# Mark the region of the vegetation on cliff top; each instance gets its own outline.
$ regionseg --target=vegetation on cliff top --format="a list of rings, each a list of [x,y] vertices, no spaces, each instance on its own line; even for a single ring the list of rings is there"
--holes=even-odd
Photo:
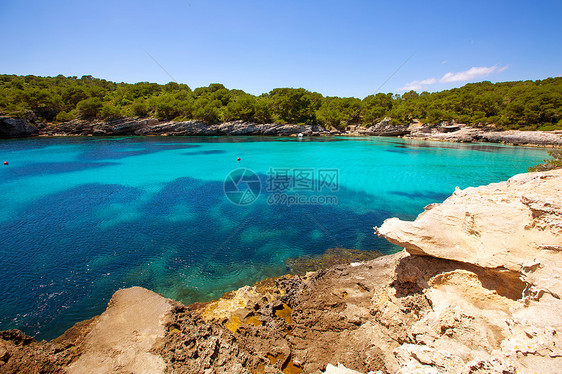
[[[562,149],[554,149],[548,151],[548,155],[552,158],[543,160],[543,163],[532,167],[527,170],[530,172],[545,171],[562,168]]]
[[[154,116],[161,120],[179,120],[196,119],[212,123],[234,120],[241,120],[263,123],[273,122],[280,123],[319,124],[340,129],[350,124],[369,126],[388,116],[398,123],[408,123],[413,119],[433,123],[445,120],[454,120],[475,125],[491,124],[508,129],[545,130],[562,129],[562,78],[550,78],[542,80],[495,83],[485,82],[468,84],[462,87],[434,93],[409,91],[401,95],[380,93],[368,96],[363,99],[353,98],[327,97],[301,88],[277,88],[258,97],[236,89],[228,89],[217,83],[192,90],[188,85],[171,82],[164,85],[146,82],[132,84],[112,82],[87,76],[79,78],[62,76],[50,77],[0,75],[0,115],[23,117],[32,110],[41,121],[62,122],[79,118],[112,119],[122,117],[143,117]]]

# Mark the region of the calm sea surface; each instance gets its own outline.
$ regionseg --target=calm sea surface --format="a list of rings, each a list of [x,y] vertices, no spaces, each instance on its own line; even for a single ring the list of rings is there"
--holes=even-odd
[[[0,140],[0,161],[9,163],[0,167],[0,330],[18,328],[40,339],[53,339],[75,323],[103,312],[110,297],[117,289],[137,285],[187,303],[218,298],[225,292],[267,277],[286,274],[285,259],[306,254],[319,254],[332,246],[392,253],[398,249],[373,235],[372,227],[393,216],[412,220],[430,203],[443,201],[458,186],[462,188],[506,180],[547,158],[544,150],[485,144],[466,145],[385,138],[323,138],[311,139],[219,137],[191,138],[128,137],[124,138],[60,138]]]

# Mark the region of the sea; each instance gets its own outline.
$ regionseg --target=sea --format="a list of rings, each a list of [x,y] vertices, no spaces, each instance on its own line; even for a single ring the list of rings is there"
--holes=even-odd
[[[75,323],[101,314],[115,291],[124,287],[141,286],[186,304],[217,299],[227,292],[269,277],[280,276],[290,271],[284,261],[290,258],[319,255],[331,247],[395,253],[399,248],[374,235],[373,227],[392,217],[413,221],[427,204],[443,202],[456,189],[503,181],[548,158],[544,149],[481,143],[462,144],[381,137],[336,138],[224,137],[77,137],[0,140],[0,170],[0,330],[19,329],[39,340],[56,338]]]

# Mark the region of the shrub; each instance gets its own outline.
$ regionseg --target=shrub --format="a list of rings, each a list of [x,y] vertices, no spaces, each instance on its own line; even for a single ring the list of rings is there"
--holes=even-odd
[[[75,118],[73,114],[65,112],[66,111],[62,111],[58,113],[56,117],[56,121],[61,122],[66,122],[74,119]]]
[[[114,105],[110,103],[105,103],[99,113],[99,116],[104,119],[110,119],[119,118],[121,117],[121,113],[119,108]]]
[[[97,116],[103,106],[102,100],[96,97],[91,97],[78,102],[77,107],[78,111],[81,118],[92,118]]]
[[[549,159],[543,160],[544,163],[532,167],[528,169],[529,172],[540,171],[545,171],[562,168],[562,149],[557,149],[553,150],[549,150],[548,153],[553,159]]]

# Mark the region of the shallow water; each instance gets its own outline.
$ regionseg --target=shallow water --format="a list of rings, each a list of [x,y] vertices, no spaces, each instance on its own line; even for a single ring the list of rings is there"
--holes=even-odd
[[[343,247],[392,253],[398,249],[374,235],[372,228],[392,216],[413,220],[428,203],[443,201],[458,186],[463,188],[505,180],[546,158],[545,150],[485,144],[456,144],[385,138],[324,138],[310,139],[221,137],[191,138],[126,137],[122,138],[49,138],[0,141],[0,159],[9,161],[9,165],[0,167],[0,293],[0,330],[18,328],[41,339],[53,339],[75,323],[101,313],[113,292],[120,288],[139,285],[187,303],[218,298],[225,292],[270,276],[286,273],[284,259],[305,254],[318,254],[331,247]]]

